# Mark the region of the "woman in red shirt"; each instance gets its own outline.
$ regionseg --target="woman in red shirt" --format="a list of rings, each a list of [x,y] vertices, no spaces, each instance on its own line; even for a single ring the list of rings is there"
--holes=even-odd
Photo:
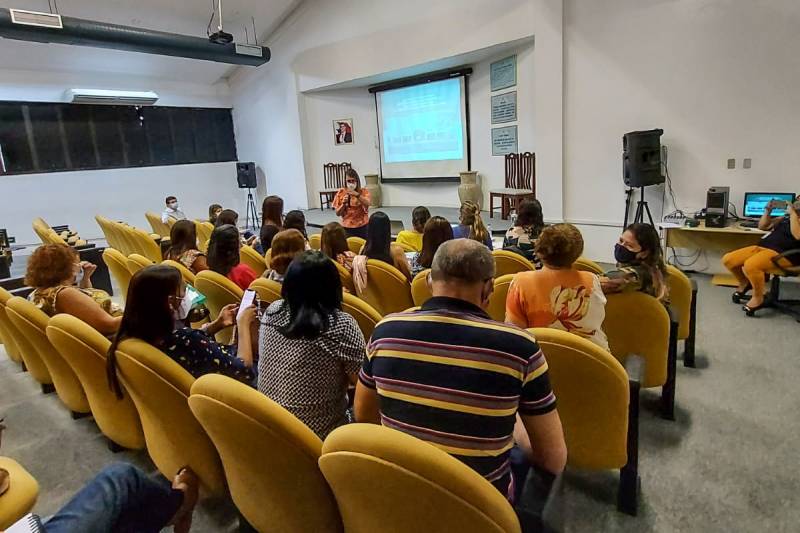
[[[229,224],[224,224],[214,229],[209,242],[207,254],[207,262],[209,269],[225,276],[232,281],[244,291],[257,277],[256,273],[248,266],[240,262],[240,252],[241,242],[238,229],[234,226]]]
[[[366,239],[367,235],[368,211],[371,203],[369,191],[361,188],[359,175],[354,169],[348,169],[345,174],[346,187],[339,190],[333,200],[333,206],[337,215],[341,217],[341,223],[348,235],[360,237]]]

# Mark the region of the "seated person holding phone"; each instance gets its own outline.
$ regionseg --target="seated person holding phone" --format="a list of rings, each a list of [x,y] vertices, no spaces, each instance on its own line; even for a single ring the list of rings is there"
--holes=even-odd
[[[722,259],[724,265],[737,279],[739,283],[733,295],[733,303],[738,303],[752,288],[752,295],[743,307],[744,311],[751,313],[764,307],[765,285],[765,274],[774,269],[773,258],[787,251],[800,248],[800,201],[790,202],[772,199],[768,202],[758,224],[758,229],[770,232],[764,236],[759,244],[735,250],[725,255]],[[787,266],[800,264],[800,254],[782,260]],[[784,216],[773,216],[773,211],[778,209],[786,211]]]

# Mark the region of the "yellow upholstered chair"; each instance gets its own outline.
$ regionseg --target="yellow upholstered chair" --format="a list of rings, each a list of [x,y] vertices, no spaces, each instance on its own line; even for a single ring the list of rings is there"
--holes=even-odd
[[[258,278],[252,282],[249,288],[256,291],[259,299],[262,303],[270,304],[275,301],[282,299],[282,284],[276,281],[263,278]]]
[[[321,234],[312,234],[308,236],[308,242],[310,247],[314,250],[321,250]]]
[[[151,260],[139,254],[136,253],[129,255],[126,261],[127,267],[130,272],[132,276],[145,267],[150,266],[154,264]]]
[[[355,254],[359,254],[361,250],[366,243],[366,240],[360,237],[351,236],[347,238],[348,248]]]
[[[348,291],[352,294],[355,294],[356,292],[351,272],[346,269],[345,267],[335,260],[331,259],[331,260],[337,268],[337,269],[342,287]]]
[[[196,231],[198,240],[198,249],[205,253],[207,250],[208,242],[210,239],[211,234],[214,229],[214,225],[207,221],[199,221],[195,220]]]
[[[695,366],[696,315],[697,284],[679,269],[672,265],[667,265],[669,294],[670,306],[677,315],[679,325],[677,335],[677,340],[684,340],[684,366],[691,367]]]
[[[598,275],[603,275],[604,271],[602,267],[593,261],[584,257],[579,257],[573,265],[573,268],[580,271],[584,271],[591,272]]]
[[[0,287],[0,291],[4,296],[0,297],[0,341],[3,345],[6,353],[9,358],[16,363],[23,364],[22,356],[14,338],[12,332],[13,325],[11,324],[5,309],[5,302],[12,296],[4,289]]]
[[[406,243],[402,242],[395,242],[393,243],[401,247],[405,253],[410,253],[408,252],[415,253],[421,251],[414,248],[414,247]]]
[[[558,402],[558,411],[562,422],[568,453],[569,467],[592,470],[620,470],[620,484],[618,494],[618,506],[621,511],[636,515],[638,488],[638,438],[639,382],[641,370],[641,359],[636,356],[626,358],[628,372],[610,353],[588,340],[568,332],[546,328],[533,328],[532,332],[546,355],[551,383]]]
[[[149,211],[144,214],[151,227],[153,232],[163,237],[170,238],[170,226],[162,222],[161,215]]]
[[[492,252],[495,263],[495,277],[500,277],[507,274],[514,274],[519,272],[535,270],[535,266],[531,262],[521,255],[507,250],[498,249]]]
[[[271,259],[272,249],[270,248],[265,254],[264,259],[267,269],[269,269],[271,264]]]
[[[9,472],[10,485],[8,491],[0,497],[0,531],[4,531],[30,511],[36,502],[39,491],[39,486],[36,480],[17,462],[7,457],[0,457],[0,468],[4,469]]]
[[[86,394],[93,417],[101,431],[109,440],[109,447],[113,452],[122,448],[133,449],[141,449],[145,447],[144,437],[138,412],[127,392],[123,389],[123,398],[119,400],[109,387],[106,372],[106,357],[110,344],[109,340],[91,327],[77,318],[66,314],[59,314],[49,320],[46,332],[49,340],[71,367],[78,377]]]
[[[135,243],[136,249],[133,251],[145,257],[154,263],[158,263],[163,259],[160,246],[149,233],[137,228],[129,227],[128,231]]]
[[[202,294],[206,296],[205,304],[209,311],[211,321],[216,320],[222,308],[226,305],[240,302],[243,295],[242,289],[226,277],[216,272],[210,270],[206,270],[197,274],[195,278],[195,288]],[[231,343],[234,328],[232,326],[222,330],[215,335],[218,342],[226,344]]]
[[[132,276],[131,272],[128,268],[127,259],[121,252],[113,248],[106,248],[103,252],[102,257],[110,272],[120,287],[123,301],[126,299],[129,285]]]
[[[158,349],[138,339],[129,338],[119,344],[116,355],[118,376],[135,403],[142,425],[148,454],[161,473],[170,480],[180,468],[188,465],[198,476],[206,494],[213,496],[225,495],[225,479],[219,457],[211,441],[190,410],[188,402],[191,387],[195,380],[184,368]],[[255,450],[250,449],[251,458]]]
[[[394,266],[380,260],[368,259],[367,264],[368,279],[366,288],[360,297],[374,308],[383,316],[408,309],[414,305],[411,295],[410,284],[404,275]]]
[[[19,332],[24,335],[46,366],[53,381],[57,395],[72,413],[74,419],[91,412],[89,403],[80,381],[72,368],[65,358],[56,350],[47,337],[46,333],[49,317],[34,305],[23,298],[13,297],[7,303],[7,313]]]
[[[516,514],[506,498],[490,483],[475,471],[440,449],[406,434],[374,424],[349,424],[332,431],[323,444],[319,465],[335,496],[347,533],[451,532],[465,533],[520,533],[520,526]]]
[[[118,237],[113,228],[111,220],[101,215],[96,215],[95,219],[100,227],[108,246],[121,251],[122,249],[122,245]]]
[[[211,439],[220,455],[233,502],[244,517],[257,531],[280,531],[301,533],[334,532],[343,531],[335,499],[317,465],[323,443],[308,427],[279,405],[254,389],[226,376],[210,374],[200,377],[192,386],[189,404],[193,413]]]
[[[11,319],[11,313],[7,306],[11,300],[18,297],[14,297],[7,291],[0,286],[0,320],[5,320],[6,329],[10,336],[20,356],[25,367],[33,378],[40,384],[43,392],[48,393],[54,391],[53,382],[50,372],[41,357],[29,341],[24,333],[20,331],[16,325]]]
[[[126,257],[133,253],[140,253],[138,244],[130,226],[116,221],[112,221],[112,230],[116,235],[121,244],[121,248],[118,248]]]
[[[427,282],[427,278],[430,273],[430,269],[425,269],[417,274],[411,282],[411,288],[412,298],[415,306],[421,306],[432,296],[430,288]]]
[[[501,322],[505,320],[506,299],[510,285],[514,278],[514,274],[507,274],[494,279],[494,290],[491,296],[486,310],[492,319]]]
[[[342,310],[355,318],[364,337],[368,342],[377,324],[382,318],[379,312],[366,302],[352,294],[344,293],[343,295]]]
[[[247,245],[243,245],[240,250],[240,260],[251,268],[255,272],[257,276],[261,276],[263,274],[267,267],[264,257],[251,247]]]
[[[638,354],[644,361],[644,369],[641,387],[646,388],[662,387],[661,409],[663,418],[673,419],[675,384],[675,362],[676,354],[670,348],[671,323],[668,311],[657,299],[641,292],[607,294],[606,314],[603,327],[607,335],[611,353],[624,365],[629,354]]]
[[[162,265],[171,266],[179,270],[180,271],[184,282],[190,285],[194,286],[196,277],[194,273],[179,262],[171,260],[165,260],[161,262]]]

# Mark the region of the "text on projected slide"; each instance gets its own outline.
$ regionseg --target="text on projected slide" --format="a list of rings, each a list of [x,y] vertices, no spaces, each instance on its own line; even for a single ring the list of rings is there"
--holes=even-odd
[[[381,94],[381,112],[382,136],[385,163],[463,159],[464,155],[464,145],[461,106],[461,83],[459,79],[449,79],[436,82],[388,91]]]

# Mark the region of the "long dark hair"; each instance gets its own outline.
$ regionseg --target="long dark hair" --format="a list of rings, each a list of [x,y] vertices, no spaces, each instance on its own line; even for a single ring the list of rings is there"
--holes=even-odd
[[[229,209],[223,209],[218,215],[214,226],[219,227],[228,224],[236,227],[238,223],[238,214],[236,211]]]
[[[632,223],[624,231],[630,231],[634,236],[636,240],[644,251],[648,252],[647,256],[636,260],[641,263],[657,269],[666,277],[667,271],[659,236],[657,231],[652,225],[645,223]]]
[[[426,268],[430,268],[432,264],[433,258],[440,245],[454,237],[451,224],[443,217],[437,216],[433,216],[426,222],[423,233],[423,243],[421,252],[417,260],[418,264]]]
[[[362,253],[369,258],[383,261],[389,264],[393,264],[390,251],[391,247],[391,225],[390,220],[387,214],[381,211],[377,211],[369,217],[366,242]]]
[[[342,306],[342,287],[337,268],[325,255],[318,251],[305,251],[292,261],[285,275],[282,287],[282,297],[285,305],[289,305],[290,321],[288,325],[277,328],[279,332],[288,338],[314,339],[326,331],[330,326],[333,313]]]
[[[262,227],[270,223],[280,227],[282,226],[283,210],[284,203],[280,197],[275,195],[270,195],[265,198],[262,204]]]
[[[234,226],[229,224],[225,224],[215,228],[211,235],[208,246],[207,255],[207,262],[210,269],[222,275],[227,276],[231,269],[240,263],[240,237],[238,229]]]
[[[338,222],[330,222],[323,227],[321,234],[321,251],[330,258],[335,260],[339,254],[345,253],[349,248],[347,241],[347,235],[342,225]]]
[[[302,233],[304,238],[307,239],[306,222],[303,212],[299,210],[293,210],[288,212],[284,218],[283,229],[296,229]]]
[[[196,227],[193,221],[189,220],[179,220],[175,222],[170,231],[170,246],[165,255],[165,259],[170,259],[177,260],[182,254],[188,250],[197,249],[197,240]]]
[[[120,342],[127,338],[138,338],[150,344],[158,346],[171,334],[174,328],[174,314],[169,301],[169,296],[177,296],[183,282],[180,271],[174,267],[166,265],[152,265],[144,268],[132,276],[127,293],[125,309],[120,326],[109,348],[107,355],[107,378],[111,389],[118,398],[122,398],[122,389],[119,383],[116,368],[116,351]]]
[[[525,229],[531,238],[536,239],[544,228],[544,221],[541,203],[536,199],[523,200],[519,207],[516,225]]]

